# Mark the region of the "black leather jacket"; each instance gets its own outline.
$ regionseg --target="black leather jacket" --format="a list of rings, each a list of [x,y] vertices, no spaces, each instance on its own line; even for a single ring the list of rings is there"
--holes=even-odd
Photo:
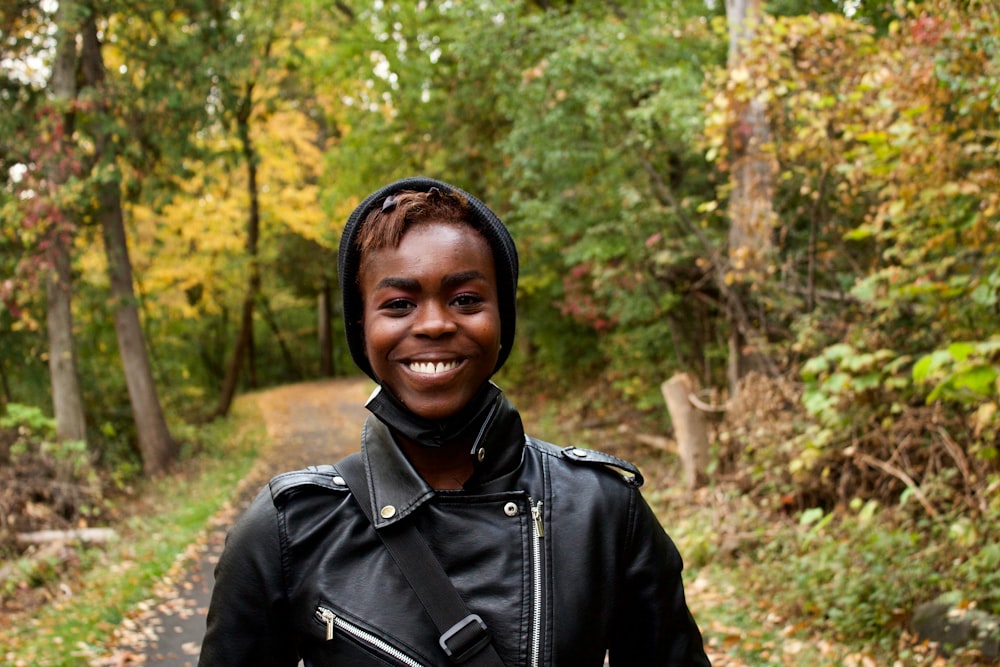
[[[376,525],[413,520],[473,613],[479,613],[492,632],[494,645],[506,665],[601,666],[609,650],[611,665],[709,666],[698,628],[687,608],[682,585],[680,555],[637,490],[643,479],[631,465],[595,451],[558,447],[525,436],[518,412],[501,395],[476,445],[476,470],[463,491],[433,491],[413,469],[382,422],[369,416],[361,439]],[[243,666],[294,667],[301,657],[307,665],[451,665],[438,643],[439,634],[333,466],[282,474],[272,480],[232,530],[219,564],[199,666],[204,667]]]

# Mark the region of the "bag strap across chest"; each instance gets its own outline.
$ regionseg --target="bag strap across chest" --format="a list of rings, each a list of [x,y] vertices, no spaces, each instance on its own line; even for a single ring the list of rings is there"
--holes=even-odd
[[[480,616],[470,612],[441,565],[411,521],[401,521],[376,531],[431,618],[440,634],[439,644],[453,663],[473,667],[503,667],[503,663],[492,644],[490,632]],[[374,528],[370,494],[361,453],[355,453],[337,464],[336,468],[347,484],[363,512]]]

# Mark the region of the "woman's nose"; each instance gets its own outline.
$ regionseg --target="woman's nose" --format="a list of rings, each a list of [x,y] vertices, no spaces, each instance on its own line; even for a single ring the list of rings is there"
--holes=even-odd
[[[450,312],[446,305],[435,302],[429,302],[418,306],[413,329],[414,335],[436,338],[457,331],[457,325],[452,317]]]

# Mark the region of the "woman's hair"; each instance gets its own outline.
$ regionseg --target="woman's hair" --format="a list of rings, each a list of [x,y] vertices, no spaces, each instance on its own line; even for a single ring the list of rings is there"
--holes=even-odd
[[[398,247],[404,234],[410,227],[424,223],[467,225],[482,234],[481,224],[477,224],[470,211],[468,202],[459,192],[447,191],[434,187],[427,192],[403,191],[386,197],[381,206],[374,207],[359,228],[355,242],[356,248],[362,258],[375,250]]]

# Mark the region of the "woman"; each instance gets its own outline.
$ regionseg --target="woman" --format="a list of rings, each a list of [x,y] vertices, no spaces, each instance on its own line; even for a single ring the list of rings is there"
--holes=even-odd
[[[281,475],[270,481],[232,531],[220,561],[199,665],[319,665],[603,665],[607,653],[612,665],[708,665],[700,633],[686,606],[678,552],[639,493],[642,477],[632,465],[596,451],[559,447],[525,436],[518,412],[490,379],[507,359],[514,337],[518,259],[512,238],[495,214],[470,194],[434,179],[413,178],[395,182],[370,195],[351,215],[342,237],[339,259],[347,338],[354,361],[380,385],[368,402],[360,453],[337,464]],[[441,623],[441,600],[454,600],[461,612]]]

